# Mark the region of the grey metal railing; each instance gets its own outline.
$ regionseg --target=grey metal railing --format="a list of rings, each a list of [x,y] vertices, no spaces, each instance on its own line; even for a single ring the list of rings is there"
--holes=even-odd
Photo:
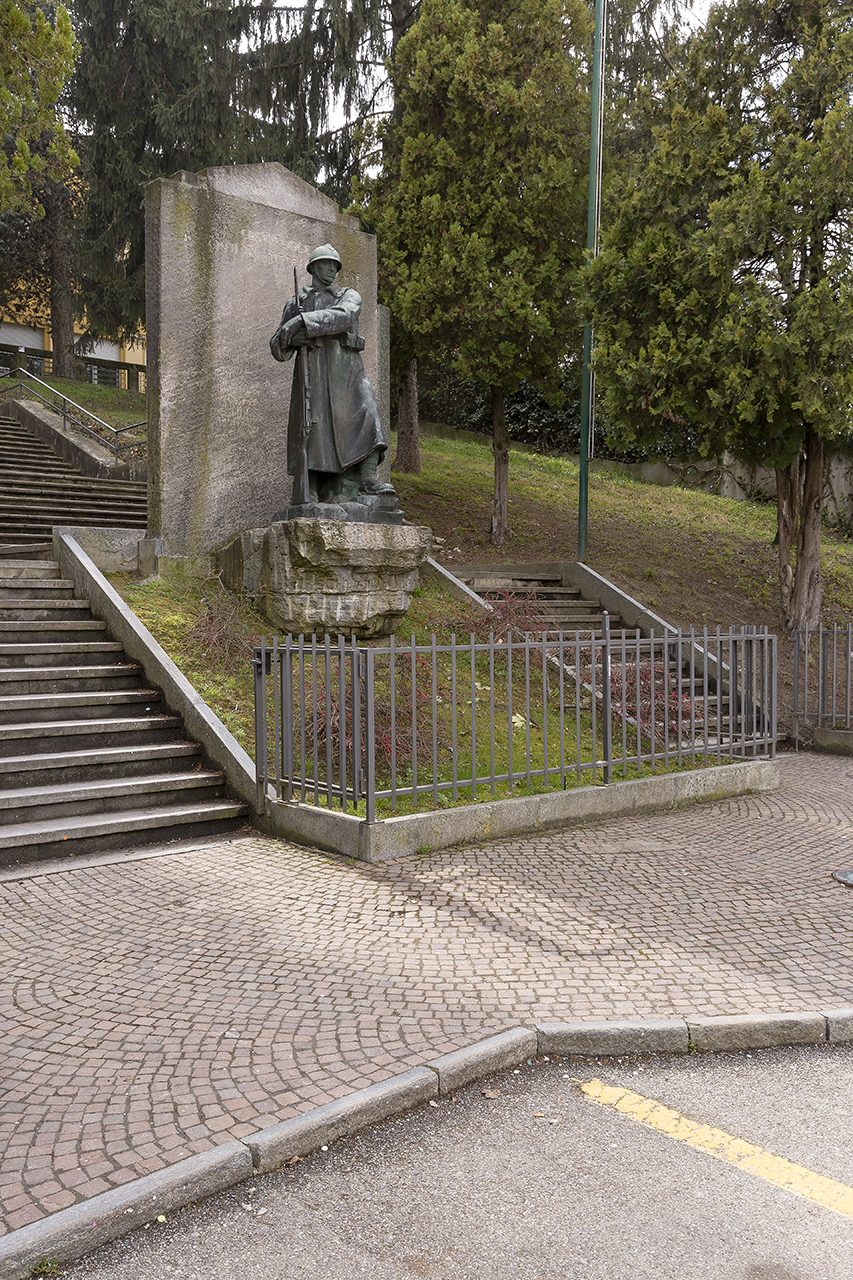
[[[853,623],[845,626],[819,627],[813,630],[798,630],[793,632],[793,736],[796,741],[800,724],[829,728],[853,728],[852,679]]]
[[[377,820],[377,806],[393,815],[404,801],[413,808],[445,804],[612,780],[614,776],[757,755],[776,755],[776,637],[753,628],[675,632],[645,638],[637,631],[611,633],[606,613],[601,633],[579,632],[460,641],[399,644],[362,645],[354,639],[288,637],[258,646],[254,657],[256,762],[259,806],[268,798],[357,810],[362,803],[368,821]]]
[[[146,425],[146,420],[118,428],[106,422],[90,411],[69,398],[62,395],[47,383],[23,368],[17,368],[5,373],[0,372],[0,377],[17,380],[19,391],[23,394],[25,377],[27,391],[60,416],[65,430],[69,424],[112,449],[115,460],[119,461],[122,452],[132,449],[138,449],[144,453],[147,447],[147,441],[136,441],[122,442],[120,436]],[[75,415],[73,411],[83,414],[105,432],[106,436]],[[31,384],[37,384],[48,392],[50,396],[45,395]]]

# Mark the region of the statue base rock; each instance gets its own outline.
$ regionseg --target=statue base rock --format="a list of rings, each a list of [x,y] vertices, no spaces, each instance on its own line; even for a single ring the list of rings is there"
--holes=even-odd
[[[402,525],[403,517],[396,494],[392,493],[387,495],[359,495],[351,500],[335,502],[311,503],[299,506],[293,506],[273,518],[273,522],[283,521],[288,522],[298,519],[337,521],[352,521],[362,523],[376,523]]]
[[[292,634],[353,634],[363,639],[387,635],[408,609],[418,581],[418,570],[431,553],[432,535],[428,528],[358,521],[299,518],[273,523],[267,528],[247,530],[215,553],[215,560],[227,588],[250,596],[278,630]]]

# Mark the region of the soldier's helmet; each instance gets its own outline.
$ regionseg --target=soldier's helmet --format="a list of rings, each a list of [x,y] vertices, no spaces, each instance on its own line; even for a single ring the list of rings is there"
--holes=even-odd
[[[309,272],[313,264],[322,260],[330,260],[334,262],[338,271],[342,270],[342,263],[340,258],[336,251],[331,244],[325,244],[315,249],[311,254],[308,261],[307,268]]]

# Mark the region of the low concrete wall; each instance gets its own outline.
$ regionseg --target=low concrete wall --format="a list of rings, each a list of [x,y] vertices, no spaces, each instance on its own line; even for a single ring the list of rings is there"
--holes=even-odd
[[[309,805],[270,802],[270,828],[277,836],[371,863],[380,863],[419,852],[435,851],[457,845],[546,831],[579,823],[631,815],[753,792],[773,791],[779,787],[779,766],[776,760],[755,760],[641,779],[493,801],[443,811],[389,818],[371,824],[356,817]]]
[[[849,756],[853,756],[853,730],[843,730],[821,727],[814,727],[813,732],[813,745],[815,750],[828,753]]]
[[[491,612],[493,607],[451,572],[430,556],[420,570],[421,577],[436,581],[450,594],[456,598]]]
[[[653,631],[658,637],[677,629],[655,614],[583,563],[570,561],[559,562],[563,585],[578,587],[586,598],[601,599],[602,606],[610,615],[621,618],[626,628],[633,629],[638,628],[647,636]]]
[[[16,419],[52,448],[70,464],[89,477],[122,480],[145,481],[147,474],[147,465],[143,462],[116,462],[113,453],[108,447],[72,428],[63,429],[61,417],[37,401],[12,400],[7,403]]]
[[[72,534],[56,529],[54,533],[54,556],[59,562],[63,578],[73,581],[76,596],[89,601],[96,616],[104,620],[115,639],[121,642],[128,656],[141,665],[148,680],[162,690],[168,707],[183,719],[188,734],[201,744],[210,762],[225,773],[228,787],[257,813],[257,789],[254,762],[181,672],[126,603],[111,586]]]
[[[53,536],[70,535],[102,573],[138,573],[140,566],[140,546],[149,544],[144,530],[128,528],[106,528],[95,526],[53,526]]]

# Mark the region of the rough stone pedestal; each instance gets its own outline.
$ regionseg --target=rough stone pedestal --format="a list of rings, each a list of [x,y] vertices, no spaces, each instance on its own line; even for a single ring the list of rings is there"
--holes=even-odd
[[[389,634],[397,620],[407,613],[418,579],[418,568],[430,555],[432,536],[429,528],[330,520],[293,519],[246,531],[214,554],[227,588],[248,595],[277,628],[292,634],[354,634],[363,639]]]

